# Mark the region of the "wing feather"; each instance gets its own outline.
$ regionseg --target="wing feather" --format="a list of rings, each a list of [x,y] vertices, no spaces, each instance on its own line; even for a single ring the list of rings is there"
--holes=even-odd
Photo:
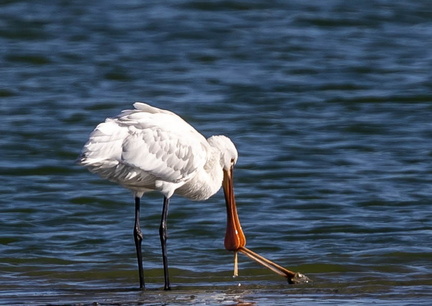
[[[171,194],[177,188],[186,182],[195,172],[199,168],[204,166],[210,153],[210,149],[206,139],[191,126],[174,113],[158,109],[142,103],[135,103],[135,110],[125,110],[118,116],[114,118],[109,118],[103,123],[99,124],[90,136],[89,140],[84,147],[80,163],[105,178],[129,187],[148,189],[163,189],[167,194]]]

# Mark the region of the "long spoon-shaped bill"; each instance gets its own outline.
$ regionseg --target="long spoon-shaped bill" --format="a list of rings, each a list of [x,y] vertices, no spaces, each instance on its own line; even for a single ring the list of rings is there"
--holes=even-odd
[[[224,170],[223,181],[222,185],[224,192],[226,202],[227,214],[227,222],[226,233],[224,243],[226,249],[230,251],[234,251],[234,276],[238,276],[238,257],[237,253],[238,249],[246,245],[246,239],[241,226],[238,215],[236,205],[233,186],[233,170],[232,168],[228,170]]]
[[[227,225],[225,238],[224,245],[227,250],[236,252],[242,247],[246,246],[246,239],[241,226],[237,212],[236,204],[235,199],[233,187],[233,172],[232,168],[229,170],[224,170],[224,175],[222,184],[224,192],[226,202],[227,214]]]
[[[225,247],[228,251],[235,251],[234,264],[234,276],[237,276],[237,253],[240,252],[259,263],[280,275],[281,275],[287,278],[289,283],[306,283],[310,282],[309,278],[300,273],[288,270],[281,266],[246,248],[246,239],[240,223],[237,211],[233,186],[233,169],[228,170],[224,170],[223,182],[222,185],[225,197],[227,210],[227,225],[224,243]]]

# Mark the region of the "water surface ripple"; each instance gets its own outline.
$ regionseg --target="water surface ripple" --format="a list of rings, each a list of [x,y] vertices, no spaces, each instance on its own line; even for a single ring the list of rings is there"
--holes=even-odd
[[[247,1],[217,1],[179,0],[162,3],[154,1],[14,1],[0,2],[0,194],[0,304],[148,304],[185,305],[254,303],[261,305],[360,304],[403,305],[427,305],[432,297],[432,213],[431,120],[432,10],[429,1]],[[205,202],[193,202],[174,196],[169,217],[169,254],[173,292],[162,292],[163,277],[158,230],[162,199],[157,193],[144,197],[142,212],[147,292],[134,290],[138,284],[132,232],[133,222],[133,199],[128,191],[100,179],[74,163],[92,128],[103,119],[131,106],[134,101],[145,101],[177,112],[206,136],[225,133],[236,143],[240,157],[234,176],[239,212],[250,248],[295,271],[301,271],[314,280],[314,284],[289,286],[279,277],[240,256],[240,278],[232,279],[232,255],[224,250],[225,207],[222,192]]]

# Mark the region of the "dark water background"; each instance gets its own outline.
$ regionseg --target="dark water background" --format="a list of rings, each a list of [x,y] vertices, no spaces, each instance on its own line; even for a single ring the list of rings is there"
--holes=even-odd
[[[0,1],[0,304],[101,304],[232,305],[246,303],[261,305],[360,304],[427,305],[432,297],[432,146],[432,6],[430,0],[324,1],[163,1],[10,1]],[[101,180],[73,163],[95,124],[130,107],[134,101],[144,101],[179,113],[205,135],[224,134],[232,138],[241,153],[235,175],[239,212],[250,248],[295,271],[301,271],[314,280],[314,284],[289,286],[282,278],[240,256],[240,278],[232,279],[232,255],[224,250],[225,210],[222,192],[205,202],[193,202],[177,197],[173,198],[169,218],[169,256],[174,290],[164,293],[158,229],[162,198],[156,194],[144,198],[143,218],[147,291],[139,292],[132,235],[133,205],[130,192]]]

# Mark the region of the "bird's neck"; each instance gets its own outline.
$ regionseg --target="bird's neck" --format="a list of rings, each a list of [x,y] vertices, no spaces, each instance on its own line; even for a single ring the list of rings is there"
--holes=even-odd
[[[217,192],[221,187],[222,182],[223,178],[223,173],[222,169],[220,165],[220,153],[215,151],[207,161],[203,168],[198,168],[193,178],[191,178],[188,182],[178,189],[176,191],[177,194],[181,195],[193,200],[206,200]]]

